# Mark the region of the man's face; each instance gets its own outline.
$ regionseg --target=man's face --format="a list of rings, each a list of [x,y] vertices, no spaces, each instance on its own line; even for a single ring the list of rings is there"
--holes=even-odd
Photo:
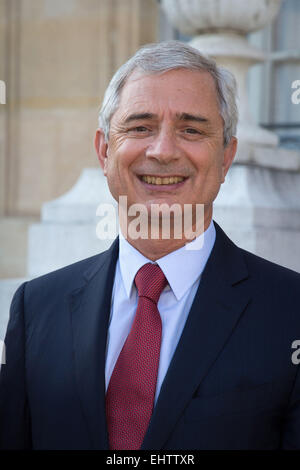
[[[122,91],[118,108],[112,117],[108,143],[106,143],[102,131],[98,129],[95,143],[100,162],[106,176],[111,193],[116,200],[121,196],[127,195],[128,208],[133,203],[141,203],[150,208],[151,204],[173,203],[184,204],[204,204],[206,212],[211,214],[212,203],[216,196],[234,157],[236,146],[235,137],[225,149],[223,139],[223,121],[220,115],[214,81],[209,73],[179,69],[156,75],[146,75],[136,71],[130,76]]]

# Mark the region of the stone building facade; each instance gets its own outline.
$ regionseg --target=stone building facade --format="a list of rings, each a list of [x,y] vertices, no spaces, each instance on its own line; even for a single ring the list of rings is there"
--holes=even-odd
[[[63,194],[77,181],[84,167],[97,167],[97,161],[93,146],[93,140],[97,122],[97,116],[103,93],[114,71],[143,44],[156,41],[158,37],[159,6],[155,0],[0,0],[0,79],[6,83],[6,104],[0,105],[0,278],[22,277],[26,275],[28,248],[28,226],[39,220],[42,204]]]

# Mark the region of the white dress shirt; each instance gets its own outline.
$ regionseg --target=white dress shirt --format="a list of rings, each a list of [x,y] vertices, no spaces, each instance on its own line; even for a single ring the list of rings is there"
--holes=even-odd
[[[201,276],[214,244],[216,235],[214,224],[212,220],[205,233],[201,249],[197,238],[189,243],[189,250],[184,246],[155,261],[165,274],[168,284],[162,292],[158,304],[158,309],[160,313],[162,322],[162,336],[158,374],[155,399],[155,404],[159,394],[161,386],[181,335],[183,329],[197,290]],[[151,261],[144,256],[130,244],[120,233],[119,244],[119,257],[117,263],[113,288],[106,354],[105,381],[107,389],[111,375],[124,343],[130,331],[137,307],[138,301],[138,295],[134,280],[137,271],[145,264]],[[190,249],[192,244],[198,243],[197,249]]]

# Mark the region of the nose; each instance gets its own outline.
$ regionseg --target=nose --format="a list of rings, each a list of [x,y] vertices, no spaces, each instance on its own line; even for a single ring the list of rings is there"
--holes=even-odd
[[[178,159],[180,156],[180,150],[177,145],[176,141],[176,137],[171,130],[166,129],[162,129],[154,136],[152,141],[146,150],[146,157],[155,159],[163,164],[169,163],[170,161]]]

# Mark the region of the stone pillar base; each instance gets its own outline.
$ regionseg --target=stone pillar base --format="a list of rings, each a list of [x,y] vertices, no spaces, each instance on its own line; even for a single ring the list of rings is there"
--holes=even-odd
[[[300,173],[296,172],[271,169],[238,164],[235,164],[229,171],[214,205],[214,218],[238,246],[281,265],[300,272]]]
[[[101,252],[108,248],[113,240],[109,239],[103,240],[97,238],[96,231],[97,223],[101,220],[96,214],[98,204],[110,204],[116,208],[117,206],[109,191],[106,180],[100,168],[88,168],[83,170],[79,179],[70,191],[59,198],[44,204],[42,208],[41,223],[32,225],[29,230],[28,263],[28,276],[36,277]]]

